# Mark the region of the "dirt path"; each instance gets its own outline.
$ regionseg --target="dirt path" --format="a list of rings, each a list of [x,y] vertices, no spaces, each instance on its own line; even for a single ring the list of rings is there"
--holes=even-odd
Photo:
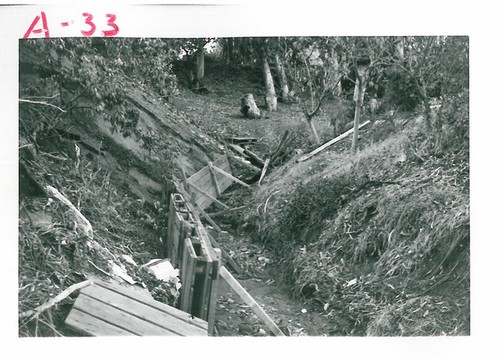
[[[281,329],[287,336],[327,336],[331,333],[329,326],[321,316],[313,311],[309,311],[302,301],[291,298],[284,288],[273,279],[264,277],[265,278],[240,280],[241,284]],[[216,325],[219,336],[273,336],[265,324],[257,318],[253,312],[228,285],[225,281],[220,280],[218,292],[219,296],[216,311]]]
[[[309,144],[309,133],[300,104],[280,104],[278,111],[262,119],[244,119],[239,112],[240,96],[251,91],[257,99],[258,105],[264,107],[260,102],[263,98],[261,86],[246,79],[232,83],[218,71],[207,71],[210,94],[201,95],[185,90],[170,99],[173,104],[185,112],[190,121],[207,133],[220,140],[234,136],[246,136],[255,137],[260,140],[251,149],[259,154],[268,153],[276,148],[283,133],[287,130],[300,134],[302,144],[295,144],[299,146]],[[293,336],[319,336],[332,335],[331,324],[327,323],[324,317],[307,308],[302,300],[291,298],[284,285],[278,283],[270,270],[273,261],[267,262],[272,256],[261,247],[252,243],[245,235],[232,233],[227,239],[218,238],[218,242],[228,251],[244,270],[245,275],[239,278],[234,274],[241,284],[254,298],[285,334]],[[219,336],[271,336],[269,329],[255,316],[253,312],[222,279],[219,284],[216,314],[216,329]],[[316,118],[317,130],[328,136],[331,131],[329,115],[325,112]],[[265,264],[258,260],[265,259]]]
[[[233,258],[241,268],[241,274],[237,274],[229,269],[232,274],[286,335],[293,336],[325,336],[333,334],[332,324],[327,322],[327,319],[307,306],[303,300],[293,298],[285,285],[281,283],[276,273],[277,269],[272,254],[261,245],[252,243],[244,233],[236,233],[230,234],[226,232],[217,234],[210,227],[209,230],[222,246]],[[222,278],[218,285],[218,300],[216,308],[216,328],[219,336],[273,336],[266,326],[229,286]]]

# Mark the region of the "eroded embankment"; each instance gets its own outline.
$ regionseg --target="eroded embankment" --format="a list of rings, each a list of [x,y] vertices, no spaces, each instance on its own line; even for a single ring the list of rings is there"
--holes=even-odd
[[[256,238],[274,251],[282,267],[285,281],[292,285],[295,296],[304,296],[317,305],[317,309],[342,327],[336,331],[347,334],[404,335],[468,334],[469,329],[469,205],[467,159],[463,154],[450,153],[438,158],[422,150],[418,129],[399,133],[354,155],[321,154],[306,162],[291,165],[276,172],[257,192],[245,220],[254,226]],[[339,319],[349,319],[347,324]]]

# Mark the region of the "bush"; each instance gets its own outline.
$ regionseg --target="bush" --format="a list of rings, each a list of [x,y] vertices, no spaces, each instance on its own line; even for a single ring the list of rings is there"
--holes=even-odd
[[[385,90],[385,94],[383,100],[385,106],[397,108],[402,111],[413,111],[421,101],[418,90],[412,78],[402,71],[394,68],[387,69],[387,86]]]

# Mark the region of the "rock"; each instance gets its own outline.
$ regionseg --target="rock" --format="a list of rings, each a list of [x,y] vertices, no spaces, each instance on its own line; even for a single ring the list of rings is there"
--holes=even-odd
[[[253,330],[251,326],[247,324],[239,324],[238,328],[238,332],[239,334],[248,336],[252,334]]]
[[[260,328],[259,329],[256,335],[257,336],[267,336],[267,332],[264,329]]]

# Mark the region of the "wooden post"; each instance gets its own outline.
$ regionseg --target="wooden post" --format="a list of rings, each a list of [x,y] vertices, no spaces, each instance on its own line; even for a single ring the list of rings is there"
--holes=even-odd
[[[209,299],[207,320],[208,324],[208,331],[210,336],[213,336],[214,331],[215,319],[215,315],[217,299],[217,293],[218,287],[219,275],[221,264],[221,249],[213,248],[216,254],[216,258],[214,261],[214,267],[217,267],[213,270],[215,277],[211,282],[211,286]]]
[[[208,234],[209,238],[210,241],[215,250],[216,249],[220,249],[222,253],[222,256],[225,260],[231,267],[236,273],[240,274],[242,273],[242,269],[241,268],[234,260],[218,243],[210,234]]]
[[[252,297],[227,270],[223,265],[220,270],[220,275],[228,284],[241,298],[254,312],[258,318],[262,320],[275,336],[286,336],[273,321],[265,312],[262,308]]]
[[[359,129],[359,125],[363,103],[365,89],[366,75],[367,66],[357,64],[355,67],[356,79],[356,83],[354,95],[355,95],[355,112],[353,130],[353,139],[351,148],[351,152],[354,154],[357,150],[358,137]]]
[[[244,182],[230,174],[219,168],[215,166],[213,166],[213,170],[217,171],[218,172],[236,182],[246,187],[250,187],[250,185]]]
[[[189,184],[189,187],[199,193],[207,197],[214,202],[225,209],[229,209],[229,207],[225,204],[220,201],[211,195],[204,191],[199,188],[193,184]],[[218,169],[215,167],[214,165],[214,169]],[[194,201],[196,201],[195,199]]]
[[[193,247],[192,242],[190,238],[186,238],[184,241],[184,250],[182,259],[181,278],[182,284],[181,291],[181,295],[180,310],[191,313],[191,309],[193,290],[194,281],[196,262],[197,256]]]
[[[208,167],[211,174],[212,180],[213,183],[215,188],[217,197],[221,197],[220,196],[222,192],[219,185],[213,166],[212,162],[209,161],[208,163]]]
[[[200,215],[204,217],[214,228],[217,232],[221,232],[222,231],[220,228],[210,216],[197,204],[195,204],[195,205],[197,209],[200,213]]]

